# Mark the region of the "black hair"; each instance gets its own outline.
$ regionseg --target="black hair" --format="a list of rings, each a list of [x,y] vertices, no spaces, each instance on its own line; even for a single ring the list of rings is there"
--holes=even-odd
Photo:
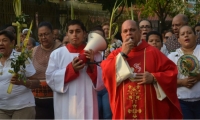
[[[180,33],[181,28],[186,26],[190,27],[194,34],[195,34],[196,36],[195,31],[191,26],[187,25],[184,25],[180,27],[179,32]],[[180,35],[180,34],[179,33],[179,35]]]
[[[90,32],[95,31],[97,30],[102,32],[103,33],[103,37],[105,37],[105,33],[104,30],[103,30],[101,25],[98,25],[94,27],[90,30]]]
[[[38,29],[42,27],[46,27],[50,29],[52,33],[53,29],[53,28],[51,24],[51,23],[44,21],[42,22],[38,25]]]
[[[150,20],[145,19],[141,19],[143,20],[140,20],[138,25],[143,21],[148,21],[150,24],[151,29],[152,28],[152,24]]]
[[[198,23],[194,26],[193,30],[194,29],[195,32],[195,28],[199,26],[200,26],[200,23]]]
[[[14,26],[11,25],[13,24],[6,24],[0,27],[0,32],[1,30],[5,30],[9,27],[12,27],[13,29],[14,30],[9,30],[9,31],[14,33],[15,35],[16,31],[16,30]]]
[[[5,30],[1,30],[3,31],[0,31],[0,35],[3,35],[9,38],[11,42],[14,40],[15,40],[14,33],[10,31]]]
[[[147,43],[150,35],[155,35],[159,36],[162,43],[163,43],[162,35],[158,32],[156,31],[149,31],[151,32],[147,33],[146,38]]]
[[[122,38],[120,32],[116,32],[118,33],[113,37],[115,38],[121,41],[122,41]]]
[[[172,30],[170,29],[165,31],[164,32],[163,34],[165,37],[166,33],[171,32],[173,34]]]
[[[68,22],[66,27],[66,31],[68,31],[69,26],[72,25],[79,25],[84,32],[86,32],[86,29],[83,23],[79,20],[72,20]]]

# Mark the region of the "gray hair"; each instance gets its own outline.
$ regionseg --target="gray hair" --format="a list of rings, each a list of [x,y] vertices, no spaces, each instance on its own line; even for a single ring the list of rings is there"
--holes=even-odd
[[[29,29],[25,28],[26,29],[23,29],[22,33],[23,35],[26,31],[27,33]],[[29,32],[32,34],[32,31]]]
[[[36,45],[36,40],[34,38],[30,37],[29,38],[29,39],[31,42],[34,48]]]
[[[173,18],[177,17],[181,18],[183,21],[185,25],[187,25],[189,21],[188,17],[186,15],[182,14],[179,14],[177,15]]]

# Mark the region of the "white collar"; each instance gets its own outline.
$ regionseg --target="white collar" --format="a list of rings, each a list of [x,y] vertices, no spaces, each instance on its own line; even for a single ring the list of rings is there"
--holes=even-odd
[[[17,51],[13,49],[11,53],[9,58],[7,59],[11,59],[10,60],[15,58],[21,54],[21,52],[17,52]]]
[[[142,42],[142,40],[140,40],[137,45],[138,47]]]

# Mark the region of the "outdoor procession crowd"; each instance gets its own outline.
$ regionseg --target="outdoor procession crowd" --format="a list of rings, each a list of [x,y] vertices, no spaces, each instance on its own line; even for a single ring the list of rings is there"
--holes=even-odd
[[[199,66],[200,56],[200,33],[200,23],[194,26],[188,26],[188,17],[182,14],[177,14],[172,21],[172,30],[167,30],[162,33],[153,30],[151,22],[145,19],[140,21],[126,20],[122,23],[120,33],[110,40],[110,44],[108,48],[103,51],[94,51],[93,49],[83,50],[93,40],[98,43],[98,40],[105,40],[109,35],[109,23],[103,23],[100,25],[94,26],[91,30],[87,31],[83,23],[79,20],[72,20],[67,23],[66,30],[66,35],[61,39],[59,30],[52,27],[51,23],[47,22],[41,22],[38,26],[38,44],[33,37],[29,37],[26,50],[31,51],[30,59],[26,60],[25,75],[27,79],[25,83],[18,75],[13,75],[8,71],[13,69],[11,63],[17,56],[21,52],[21,48],[16,48],[16,34],[14,26],[5,25],[0,28],[0,54],[2,54],[0,61],[0,119],[200,119],[200,70]],[[21,41],[22,45],[29,29],[24,29],[21,33]],[[13,84],[12,92],[8,95],[7,90],[10,83]],[[87,63],[78,55],[83,54],[87,59]],[[102,44],[93,44],[96,46],[103,46]],[[90,40],[91,33],[93,35]]]

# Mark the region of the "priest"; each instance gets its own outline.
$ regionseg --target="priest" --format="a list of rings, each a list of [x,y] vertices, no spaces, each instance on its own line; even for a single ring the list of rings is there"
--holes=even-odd
[[[171,61],[157,49],[149,45],[144,41],[140,39],[141,34],[138,26],[135,21],[130,20],[126,20],[122,25],[121,34],[123,42],[122,47],[112,52],[101,64],[104,84],[107,89],[109,94],[109,98],[113,115],[113,119],[181,119],[182,115],[178,99],[176,94],[177,84],[176,77],[177,79],[177,68],[175,64]]]

